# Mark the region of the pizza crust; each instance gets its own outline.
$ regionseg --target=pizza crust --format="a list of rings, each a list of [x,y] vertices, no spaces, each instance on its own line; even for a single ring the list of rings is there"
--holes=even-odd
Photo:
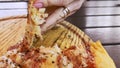
[[[113,61],[104,48],[100,42],[101,41],[99,41],[91,43],[91,50],[93,54],[94,55],[96,68],[116,68],[114,62]]]

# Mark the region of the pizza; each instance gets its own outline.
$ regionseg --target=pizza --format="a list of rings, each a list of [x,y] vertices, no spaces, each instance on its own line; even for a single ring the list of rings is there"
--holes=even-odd
[[[26,32],[25,36],[26,34],[25,38],[26,37],[28,41],[30,46],[34,45],[34,43],[38,42],[36,41],[40,39],[41,41],[42,39],[42,38],[40,26],[45,23],[45,18],[49,17],[48,16],[47,12],[46,14],[45,12],[45,8],[41,8],[39,9],[34,7],[33,5],[35,1],[34,0],[30,0],[28,6],[28,20],[26,28]]]
[[[15,45],[12,46],[8,48],[8,50],[4,55],[0,56],[0,68],[116,68],[114,63],[113,61],[108,54],[105,49],[104,49],[99,41],[97,42],[92,42],[88,45],[89,44],[79,45],[69,45],[69,46],[64,48],[58,45],[59,44],[54,44],[51,46],[47,46],[42,45],[38,47],[34,47],[35,44],[40,41],[37,40],[42,40],[42,38],[40,26],[41,25],[45,23],[45,18],[49,17],[47,13],[45,13],[45,8],[41,8],[39,9],[34,7],[33,4],[35,0],[30,0],[29,3],[28,16],[28,20],[27,22],[25,35],[22,41],[21,41]],[[66,46],[65,44],[64,46]]]
[[[5,63],[1,63],[1,65],[5,65],[2,67],[6,66],[4,67],[15,68],[13,67],[23,68],[86,68],[84,67],[89,68],[95,68],[94,61],[93,63],[94,58],[87,58],[88,54],[87,53],[83,51],[85,53],[81,53],[83,52],[78,48],[81,46],[72,46],[68,48],[63,50],[57,46],[57,44],[52,47],[46,47],[42,46],[39,48],[29,48],[29,46],[27,44],[25,38],[23,42],[24,43],[18,44],[8,49],[8,51],[4,56],[0,57],[0,61]]]
[[[3,67],[8,68],[116,68],[113,61],[112,60],[106,52],[101,46],[100,42],[92,43],[90,47],[88,45],[87,48],[84,48],[84,46],[78,45],[74,46],[76,45],[71,46],[68,48],[61,49],[57,44],[51,47],[40,46],[39,48],[35,48],[35,47],[30,48],[30,46],[29,46],[27,41],[26,40],[25,38],[22,42],[13,46],[8,49],[7,53],[0,57],[0,68],[5,68]]]

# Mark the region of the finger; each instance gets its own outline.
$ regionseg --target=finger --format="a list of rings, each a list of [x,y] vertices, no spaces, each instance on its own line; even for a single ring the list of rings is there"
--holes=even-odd
[[[73,1],[75,0],[36,0],[34,4],[35,7],[40,8],[41,8],[41,6],[42,4],[42,7],[53,6],[63,6],[67,5]]]
[[[64,18],[63,18],[59,16],[63,13],[58,13],[57,11],[61,11],[62,12],[63,10],[63,8],[61,8],[55,12],[56,13],[59,15],[52,15],[47,19],[46,23],[41,26],[42,33],[43,33],[55,26],[57,23],[64,21],[65,18],[75,13],[77,11],[72,12],[67,16]]]
[[[43,31],[45,31],[53,27],[57,22],[57,21],[62,20],[62,17],[60,16],[64,16],[63,9],[65,8],[61,8],[57,10],[47,18],[46,23],[47,24],[45,24],[41,27]],[[73,12],[73,13],[79,9],[84,1],[85,0],[75,0],[77,1],[73,2],[66,6],[68,9],[69,7],[70,13],[68,16],[72,14],[71,12]]]
[[[70,16],[76,12],[78,11],[76,10],[80,10],[79,9],[85,0],[77,0],[75,1],[70,4],[66,6],[69,10],[70,12],[63,20],[63,18],[57,21],[57,22],[61,22],[66,18]]]
[[[75,13],[77,11],[74,11],[72,12],[64,18],[62,18],[59,20],[57,20],[57,23],[59,23],[63,21],[65,21],[63,20]]]
[[[43,32],[50,29],[51,28],[56,24],[57,20],[61,19],[60,15],[64,15],[62,12],[64,8],[60,8],[58,9],[46,19],[46,23],[45,24],[41,26],[41,28]]]
[[[66,6],[70,11],[71,12],[78,10],[79,10],[79,9],[82,5],[85,0],[77,0],[75,1],[74,1],[68,5]]]
[[[75,1],[65,7],[69,9],[68,10],[71,12],[66,16],[65,17],[65,18],[73,14],[78,10],[79,10],[79,9],[85,0],[77,0]],[[57,10],[59,11],[53,14],[56,16],[57,15],[59,16],[55,18],[58,20],[59,20],[64,17],[59,17],[64,15],[63,11],[65,8],[63,9],[61,11]],[[52,14],[50,18],[49,16],[49,19],[54,18],[54,16]],[[58,12],[59,12],[59,13],[58,14]]]

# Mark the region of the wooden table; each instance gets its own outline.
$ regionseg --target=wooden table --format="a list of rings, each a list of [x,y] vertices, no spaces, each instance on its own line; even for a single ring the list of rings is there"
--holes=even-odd
[[[112,57],[116,64],[117,68],[119,68],[120,67],[119,63],[120,65],[120,1],[89,1],[87,2],[86,2],[78,12],[66,19],[67,20],[75,25],[81,29],[87,34],[95,41],[100,40],[103,44],[106,49],[111,57]],[[0,18],[3,17],[15,15],[20,15],[27,14],[27,2],[1,2],[0,5]]]

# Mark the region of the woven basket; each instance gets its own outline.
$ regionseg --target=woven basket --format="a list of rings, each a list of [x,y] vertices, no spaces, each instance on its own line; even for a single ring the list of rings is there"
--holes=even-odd
[[[115,68],[114,62],[113,61],[109,56],[101,44],[101,43],[98,42],[98,43],[93,42],[85,33],[75,26],[69,23],[69,22],[63,21],[65,22],[62,22],[58,24],[50,30],[49,30],[43,35],[43,39],[45,40],[39,42],[34,46],[39,48],[40,44],[46,46],[54,46],[52,45],[56,44],[63,49],[73,45],[82,45],[82,47],[85,47],[86,45],[90,45],[93,53],[95,57],[95,61],[97,65],[96,68]],[[17,43],[23,39],[25,32],[25,27],[27,23],[27,16],[23,15],[24,16],[17,16],[5,18],[0,19],[0,55],[4,54],[10,46],[17,44]],[[103,59],[107,59],[107,63],[106,60]],[[91,45],[92,44],[94,45]]]

